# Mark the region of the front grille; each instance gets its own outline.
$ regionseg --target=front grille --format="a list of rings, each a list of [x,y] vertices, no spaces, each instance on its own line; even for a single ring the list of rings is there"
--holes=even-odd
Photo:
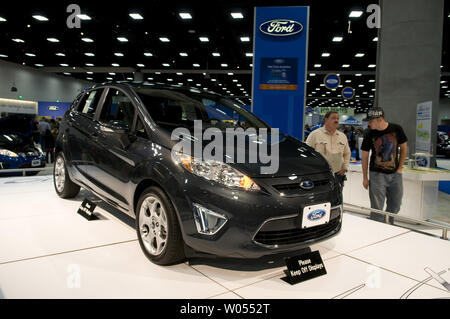
[[[294,190],[295,191],[304,191],[306,192],[315,190],[313,189],[319,187],[326,185],[330,183],[330,179],[322,179],[324,180],[313,181],[314,183],[314,188],[310,190],[305,190],[300,187],[300,183],[299,182],[290,184],[282,184],[272,186],[278,191],[281,192]]]
[[[272,186],[277,192],[281,193],[285,196],[293,195],[294,196],[303,195],[307,195],[311,193],[325,192],[333,190],[334,184],[334,180],[330,174],[323,173],[321,174],[317,174],[305,176],[302,176],[294,182],[284,179],[280,179],[276,180]],[[308,180],[313,182],[314,184],[313,188],[309,190],[301,188],[300,183],[303,181],[308,181]]]
[[[340,218],[335,218],[328,223],[324,225],[316,226],[311,228],[305,229],[296,228],[292,229],[285,230],[271,231],[259,231],[254,238],[254,241],[261,244],[270,246],[277,245],[283,245],[294,244],[308,241],[317,238],[324,236],[333,231],[339,226],[339,222]]]

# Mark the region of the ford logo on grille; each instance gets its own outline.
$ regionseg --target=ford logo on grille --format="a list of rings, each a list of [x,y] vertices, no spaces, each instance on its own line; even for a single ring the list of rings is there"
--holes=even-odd
[[[311,221],[315,221],[320,219],[324,217],[326,213],[327,212],[321,209],[317,209],[319,210],[315,210],[308,214],[307,218]]]
[[[276,19],[268,21],[261,24],[259,28],[262,33],[273,36],[288,36],[293,35],[299,33],[303,30],[303,25],[298,22],[293,20],[285,19]]]
[[[305,190],[310,190],[314,187],[314,183],[311,181],[303,181],[300,183],[300,187]]]

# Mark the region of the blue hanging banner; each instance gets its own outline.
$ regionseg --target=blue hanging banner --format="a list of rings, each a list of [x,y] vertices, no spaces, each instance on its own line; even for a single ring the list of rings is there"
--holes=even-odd
[[[328,73],[324,78],[324,85],[329,89],[333,89],[337,88],[340,84],[340,77],[336,74],[332,73]]]
[[[351,99],[353,98],[355,94],[355,90],[351,87],[344,87],[342,91],[342,95],[344,99]]]
[[[307,61],[309,14],[309,7],[255,7],[253,65],[253,74],[252,111],[274,128],[279,128],[280,132],[290,135],[300,140],[303,140]]]

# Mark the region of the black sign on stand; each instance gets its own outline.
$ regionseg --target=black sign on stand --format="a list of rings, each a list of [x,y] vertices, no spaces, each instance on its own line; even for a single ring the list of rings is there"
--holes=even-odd
[[[85,199],[82,203],[80,207],[77,212],[85,218],[90,221],[92,220],[96,220],[100,219],[94,214],[94,212],[96,205],[87,199]]]
[[[319,251],[314,251],[298,256],[288,258],[284,258],[288,269],[284,271],[287,277],[280,278],[292,285],[308,280],[327,274],[324,264],[320,255]]]

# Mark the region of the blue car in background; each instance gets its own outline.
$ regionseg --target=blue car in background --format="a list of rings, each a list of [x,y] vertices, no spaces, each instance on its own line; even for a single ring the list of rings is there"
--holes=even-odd
[[[46,155],[32,142],[32,119],[25,117],[12,117],[10,118],[5,118],[0,121],[0,176],[20,176],[23,174],[19,172],[14,173],[8,172],[2,172],[2,170],[7,169],[38,168],[46,166]],[[26,175],[35,175],[39,172],[26,172]]]

